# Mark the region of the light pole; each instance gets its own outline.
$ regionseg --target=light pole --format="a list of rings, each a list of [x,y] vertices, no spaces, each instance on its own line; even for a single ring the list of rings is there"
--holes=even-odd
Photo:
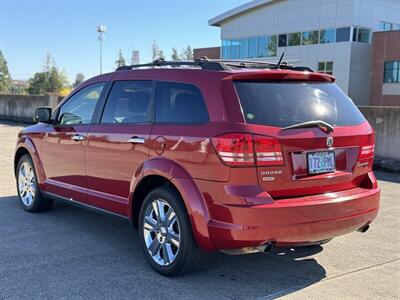
[[[98,39],[100,44],[100,74],[102,74],[102,43],[104,39],[104,35],[107,30],[107,27],[104,25],[98,25],[97,28],[98,35]]]

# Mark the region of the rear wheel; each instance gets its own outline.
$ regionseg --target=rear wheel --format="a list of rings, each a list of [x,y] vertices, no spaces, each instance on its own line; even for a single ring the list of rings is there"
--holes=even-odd
[[[140,212],[139,221],[139,233],[146,257],[149,263],[153,269],[163,275],[170,276],[182,275],[195,269],[204,257],[204,253],[199,249],[193,237],[191,225],[187,213],[180,195],[174,190],[168,187],[159,187],[150,192],[145,199]]]
[[[23,209],[29,212],[45,211],[50,209],[52,205],[53,201],[51,199],[47,199],[42,196],[37,180],[36,172],[31,157],[25,153],[19,160],[16,172],[17,182],[17,187],[20,203]]]

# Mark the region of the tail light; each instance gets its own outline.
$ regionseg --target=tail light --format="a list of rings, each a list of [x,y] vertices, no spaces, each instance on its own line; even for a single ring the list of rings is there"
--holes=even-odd
[[[271,139],[260,136],[254,136],[253,139],[258,166],[262,166],[283,165],[283,157],[279,140],[275,139]]]
[[[361,140],[361,145],[360,150],[359,157],[358,161],[361,163],[368,163],[369,170],[373,170],[372,169],[374,154],[374,134],[372,133],[373,134],[363,136]]]
[[[283,165],[283,157],[279,141],[280,140],[267,138],[262,136],[247,134],[226,134],[212,138],[212,143],[218,155],[225,164],[235,167],[244,166],[262,166]]]

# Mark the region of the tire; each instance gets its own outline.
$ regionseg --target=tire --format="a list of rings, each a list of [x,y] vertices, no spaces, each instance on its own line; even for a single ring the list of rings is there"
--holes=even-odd
[[[163,275],[171,277],[186,274],[191,272],[199,266],[203,259],[205,254],[197,245],[194,239],[191,226],[188,215],[181,196],[173,189],[169,187],[158,187],[150,192],[146,197],[142,205],[139,217],[139,236],[148,262],[155,271]],[[175,213],[175,218],[172,214]]]
[[[21,207],[26,211],[31,212],[40,212],[49,210],[53,204],[53,200],[43,197],[38,185],[36,171],[33,162],[31,158],[27,153],[19,159],[16,171],[17,190]]]

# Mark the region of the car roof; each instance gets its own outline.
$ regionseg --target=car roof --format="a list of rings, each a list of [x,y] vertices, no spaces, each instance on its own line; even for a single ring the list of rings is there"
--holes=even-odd
[[[204,70],[200,68],[188,67],[175,67],[171,68],[161,67],[155,67],[151,68],[144,68],[120,70],[96,76],[88,80],[88,82],[96,82],[112,80],[128,80],[131,78],[137,80],[144,79],[167,80],[169,76],[176,77],[176,75],[189,76],[194,76],[198,79],[211,76],[215,79],[226,80],[268,80],[291,81],[302,81],[325,82],[334,82],[335,78],[331,75],[315,72],[291,70],[292,69],[261,69],[239,68],[234,68],[222,70]]]

